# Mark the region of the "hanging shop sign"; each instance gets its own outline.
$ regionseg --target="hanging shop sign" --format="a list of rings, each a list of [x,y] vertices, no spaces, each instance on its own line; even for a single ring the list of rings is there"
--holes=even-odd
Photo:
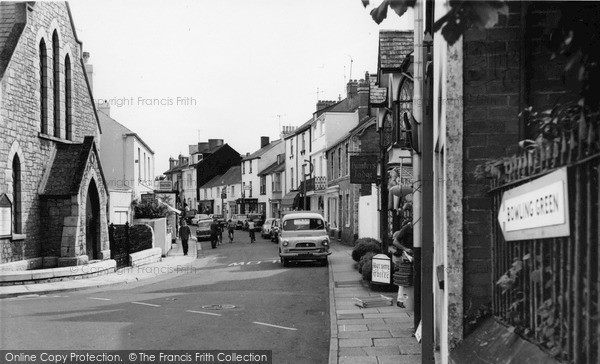
[[[356,155],[354,156],[350,156],[350,182],[356,184],[366,184],[375,183],[377,179],[377,155]]]
[[[554,172],[522,185],[504,192],[497,218],[506,241],[570,236],[568,191],[567,178],[567,169],[564,167]]]

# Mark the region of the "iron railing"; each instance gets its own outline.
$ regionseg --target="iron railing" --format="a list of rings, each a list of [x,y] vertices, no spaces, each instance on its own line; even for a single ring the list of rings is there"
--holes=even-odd
[[[306,191],[321,191],[326,189],[327,187],[327,178],[323,176],[318,176],[320,177],[314,177],[307,180],[306,181]]]
[[[497,319],[515,328],[515,331],[553,355],[559,361],[571,363],[598,363],[600,359],[600,346],[598,341],[600,329],[599,313],[600,269],[600,250],[598,246],[600,239],[599,189],[600,173],[600,143],[597,123],[581,119],[572,131],[563,132],[562,136],[550,142],[544,142],[513,157],[497,163],[491,170],[494,177],[491,194],[493,199],[493,225],[492,270],[494,282],[492,309]],[[570,226],[570,236],[564,237],[514,241],[506,242],[496,218],[500,207],[503,192],[562,167],[567,167]],[[509,288],[497,283],[510,270],[517,273]]]

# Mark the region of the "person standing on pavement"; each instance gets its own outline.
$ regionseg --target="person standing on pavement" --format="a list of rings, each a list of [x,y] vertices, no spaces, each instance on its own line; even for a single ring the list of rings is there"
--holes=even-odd
[[[179,235],[181,239],[183,250],[184,255],[187,255],[188,251],[188,241],[191,235],[191,231],[185,220],[186,219],[182,219],[180,228],[179,229]]]
[[[253,220],[251,219],[249,220],[248,221],[248,226],[249,236],[252,244],[253,243],[255,242],[255,224]]]
[[[232,220],[233,219],[229,219],[227,224],[228,232],[228,236],[230,240],[230,243],[234,242],[233,241],[234,236],[235,224]]]
[[[217,221],[213,220],[210,226],[210,230],[211,236],[210,238],[211,242],[211,246],[214,250],[217,246],[219,234],[219,225]]]

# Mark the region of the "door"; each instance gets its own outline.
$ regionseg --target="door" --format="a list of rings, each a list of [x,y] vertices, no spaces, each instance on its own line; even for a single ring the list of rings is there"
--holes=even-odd
[[[100,231],[100,207],[98,191],[94,180],[92,180],[88,188],[86,203],[86,253],[88,256],[89,260],[95,259],[99,259],[99,250],[100,239],[99,235]]]

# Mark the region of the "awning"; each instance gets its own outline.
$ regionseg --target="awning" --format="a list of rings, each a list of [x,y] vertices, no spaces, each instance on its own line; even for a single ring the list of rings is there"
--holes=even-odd
[[[292,191],[290,192],[289,192],[285,195],[284,196],[281,201],[281,207],[284,208],[289,208],[293,207],[295,199],[296,199],[300,192],[296,191]]]
[[[159,198],[156,200],[161,204],[166,206],[168,210],[177,213],[179,215],[183,214],[181,213],[183,212],[179,210],[172,207],[168,204],[164,202]]]

